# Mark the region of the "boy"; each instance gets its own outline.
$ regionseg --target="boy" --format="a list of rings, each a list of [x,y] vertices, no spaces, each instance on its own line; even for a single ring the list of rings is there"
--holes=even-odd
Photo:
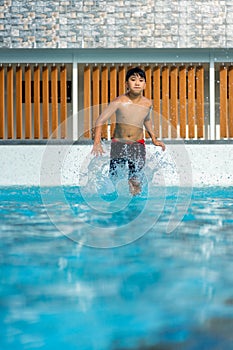
[[[113,180],[117,178],[118,168],[123,166],[128,162],[128,181],[131,194],[134,195],[140,194],[141,190],[141,172],[145,164],[145,142],[143,138],[143,127],[144,125],[151,138],[153,145],[162,147],[165,151],[164,143],[156,139],[152,126],[150,115],[152,107],[152,102],[143,96],[143,91],[146,85],[146,79],[145,72],[138,67],[129,70],[126,75],[126,84],[127,92],[113,100],[97,119],[95,126],[95,132],[94,143],[92,153],[97,156],[102,155],[104,151],[101,144],[101,137],[102,125],[116,112],[116,125],[113,138],[111,143],[110,162],[110,167],[109,174]]]

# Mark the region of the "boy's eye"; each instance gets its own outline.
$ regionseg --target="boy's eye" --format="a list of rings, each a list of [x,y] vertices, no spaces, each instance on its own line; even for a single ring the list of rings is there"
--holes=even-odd
[[[131,81],[135,81],[137,79],[133,77],[134,78],[130,78]],[[144,82],[144,79],[139,79],[140,82]]]

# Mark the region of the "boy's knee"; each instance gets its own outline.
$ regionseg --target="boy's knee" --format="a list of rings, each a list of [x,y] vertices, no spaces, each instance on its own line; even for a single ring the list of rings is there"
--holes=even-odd
[[[140,186],[141,184],[140,180],[137,178],[133,178],[133,177],[129,179],[129,182],[133,184],[135,186]]]
[[[132,195],[136,195],[141,193],[141,181],[140,183],[139,179],[135,178],[130,178],[128,182],[129,182],[129,185],[130,191]]]

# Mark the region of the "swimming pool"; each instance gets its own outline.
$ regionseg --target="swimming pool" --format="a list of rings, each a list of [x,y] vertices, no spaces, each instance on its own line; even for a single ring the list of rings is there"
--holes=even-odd
[[[1,350],[42,349],[115,349],[233,349],[233,216],[233,187],[208,187],[192,189],[191,198],[182,221],[168,233],[168,225],[173,211],[173,217],[179,217],[180,206],[174,208],[177,192],[177,188],[161,189],[147,197],[132,199],[125,204],[125,210],[113,210],[96,215],[97,198],[85,196],[80,187],[68,187],[63,189],[67,203],[60,203],[59,188],[45,188],[47,203],[43,203],[39,187],[5,187],[0,189],[1,254],[0,319],[0,346]],[[118,234],[124,237],[118,241],[112,229],[110,241],[95,240],[91,231],[91,241],[83,241],[87,223],[92,226],[99,238],[103,227],[126,226],[133,221],[135,230],[123,230]],[[101,198],[107,203],[114,203],[114,198]],[[73,220],[68,210],[68,206],[73,215]],[[164,197],[161,205],[161,192]],[[146,222],[150,223],[145,231]]]

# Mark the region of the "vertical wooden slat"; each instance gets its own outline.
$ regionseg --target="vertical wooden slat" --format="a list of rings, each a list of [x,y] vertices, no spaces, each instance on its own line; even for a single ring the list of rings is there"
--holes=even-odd
[[[152,91],[151,78],[152,77],[151,68],[150,66],[146,66],[145,68],[146,82],[146,87],[144,93],[145,97],[149,99],[151,99],[152,95]]]
[[[22,67],[18,66],[16,68],[16,138],[18,139],[22,139]]]
[[[172,66],[170,75],[171,81],[171,96],[170,111],[171,131],[171,136],[172,138],[176,138],[177,137],[177,133],[178,113],[178,69],[177,67],[173,67]]]
[[[0,139],[3,139],[5,136],[5,99],[4,94],[5,96],[5,71],[3,66],[0,66]]]
[[[61,95],[60,104],[60,111],[61,131],[61,137],[62,139],[67,137],[67,68],[65,65],[60,67],[60,97]]]
[[[90,111],[91,103],[91,70],[90,66],[86,66],[84,69],[84,137],[89,138],[91,137],[91,121],[90,119],[91,115]]]
[[[38,66],[37,65],[34,69],[34,111],[34,137],[35,139],[39,139],[40,137],[40,67]]]
[[[52,138],[58,138],[58,68],[55,66],[54,65],[51,69],[51,93],[52,113]]]
[[[14,101],[13,90],[13,67],[11,66],[10,65],[7,69],[7,117],[8,125],[7,123],[8,135],[8,139],[12,139],[14,134],[14,128],[13,121],[14,123],[13,106]]]
[[[25,137],[26,139],[30,139],[32,135],[31,134],[31,68],[32,67],[28,66],[26,67],[25,68]]]
[[[221,67],[220,68],[220,137],[225,138],[227,137],[227,92],[227,67],[223,66]]]
[[[49,138],[49,71],[47,66],[44,66],[42,72],[42,89],[43,101],[42,110],[43,114],[42,118],[43,122],[43,137],[44,139]]]
[[[185,66],[181,66],[179,72],[179,104],[180,106],[179,110],[180,118],[180,137],[182,138],[186,138],[186,115],[187,111],[186,102],[186,68]]]
[[[93,66],[92,79],[92,98],[93,112],[92,129],[92,133],[93,133],[96,120],[98,118],[100,111],[100,71],[99,67],[95,66],[94,68]]]
[[[115,66],[111,66],[113,67],[110,67],[110,101],[113,101],[117,96],[117,68]]]
[[[108,103],[108,67],[104,66],[103,68],[102,66],[101,79],[101,101],[102,111],[105,109]],[[107,122],[103,125],[102,132],[102,137],[106,139],[107,139],[107,128],[108,122]]]
[[[159,137],[160,129],[160,88],[160,67],[158,66],[154,68],[153,75],[153,97],[154,105],[153,103],[154,111],[154,125],[155,133],[156,137]]]
[[[120,66],[119,68],[118,75],[118,94],[120,95],[125,94],[125,79],[126,71],[124,66]]]
[[[230,66],[229,69],[229,119],[228,123],[229,127],[229,137],[232,138],[233,138],[233,66]]]
[[[195,136],[195,70],[193,66],[190,66],[188,69],[188,120],[189,134],[189,138],[194,138]]]
[[[162,137],[168,138],[168,131],[169,111],[169,68],[166,66],[165,65],[162,69]]]
[[[152,94],[151,77],[152,77],[151,68],[150,66],[146,66],[144,69],[146,77],[146,87],[144,91],[144,96],[149,99],[151,100]],[[148,133],[149,132],[145,132],[145,138],[149,138],[150,137]]]
[[[199,66],[196,70],[196,91],[197,101],[196,107],[197,127],[197,137],[199,138],[203,138],[204,134],[204,70],[203,66]]]
[[[113,101],[117,96],[117,70],[115,66],[112,66],[110,69],[110,101]],[[112,138],[115,129],[115,125],[116,117],[115,112],[114,114],[111,118],[111,136]]]

